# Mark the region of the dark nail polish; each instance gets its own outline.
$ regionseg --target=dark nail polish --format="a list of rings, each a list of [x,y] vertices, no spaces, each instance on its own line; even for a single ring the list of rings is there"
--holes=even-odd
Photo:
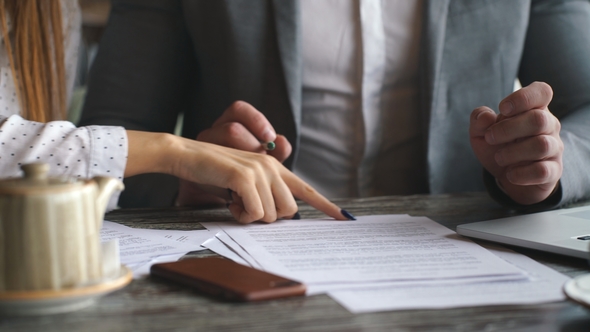
[[[343,209],[340,210],[342,211],[340,211],[343,216],[350,220],[356,220],[356,219],[352,214],[347,211]]]
[[[291,219],[294,220],[300,220],[301,218],[300,214],[298,213],[300,212],[296,212]]]

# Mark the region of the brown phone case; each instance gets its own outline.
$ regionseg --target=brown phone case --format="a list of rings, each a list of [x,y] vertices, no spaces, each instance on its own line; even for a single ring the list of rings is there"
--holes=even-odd
[[[228,259],[215,257],[185,259],[178,262],[154,264],[149,271],[152,275],[192,287],[201,292],[228,300],[237,301],[259,301],[294,296],[305,296],[306,286],[302,283],[236,263]]]

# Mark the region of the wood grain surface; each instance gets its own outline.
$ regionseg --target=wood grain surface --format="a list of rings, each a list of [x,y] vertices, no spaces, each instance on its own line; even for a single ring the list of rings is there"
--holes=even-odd
[[[187,288],[148,278],[134,281],[125,288],[102,298],[93,306],[73,313],[34,317],[0,317],[0,331],[255,331],[511,331],[590,331],[590,310],[569,301],[535,305],[470,307],[444,310],[416,310],[358,314],[351,314],[326,295],[295,298],[256,303],[228,303],[202,296]],[[339,205],[355,215],[406,213],[417,216],[426,216],[454,230],[458,224],[503,217],[515,214],[492,201],[485,193],[468,193],[464,194],[400,196],[337,200]],[[111,211],[105,218],[131,227],[186,230],[202,229],[200,222],[232,220],[226,208],[210,209],[171,208],[167,209],[132,209]],[[588,261],[522,249],[516,250],[571,277],[590,272]],[[320,213],[300,203],[301,218],[324,217]],[[216,255],[209,251],[200,251],[189,254],[193,256]]]

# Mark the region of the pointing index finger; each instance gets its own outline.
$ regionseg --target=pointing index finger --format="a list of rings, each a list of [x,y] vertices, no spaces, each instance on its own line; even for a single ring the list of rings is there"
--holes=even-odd
[[[309,185],[292,173],[286,169],[284,169],[283,178],[285,182],[295,197],[296,197],[302,200],[318,210],[338,220],[356,220],[356,218],[346,210],[342,209],[322,195]]]

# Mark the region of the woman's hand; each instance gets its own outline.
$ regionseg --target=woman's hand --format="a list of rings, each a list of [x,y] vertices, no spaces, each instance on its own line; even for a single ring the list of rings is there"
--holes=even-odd
[[[188,181],[220,188],[226,188],[232,191],[232,200],[228,207],[235,219],[242,223],[248,223],[258,220],[271,223],[279,218],[290,218],[298,211],[293,195],[335,219],[346,220],[339,207],[332,203],[287,169],[272,156],[242,151],[208,143],[190,140],[169,134],[127,131],[129,142],[128,162],[125,173],[125,177],[143,173],[167,173]]]

